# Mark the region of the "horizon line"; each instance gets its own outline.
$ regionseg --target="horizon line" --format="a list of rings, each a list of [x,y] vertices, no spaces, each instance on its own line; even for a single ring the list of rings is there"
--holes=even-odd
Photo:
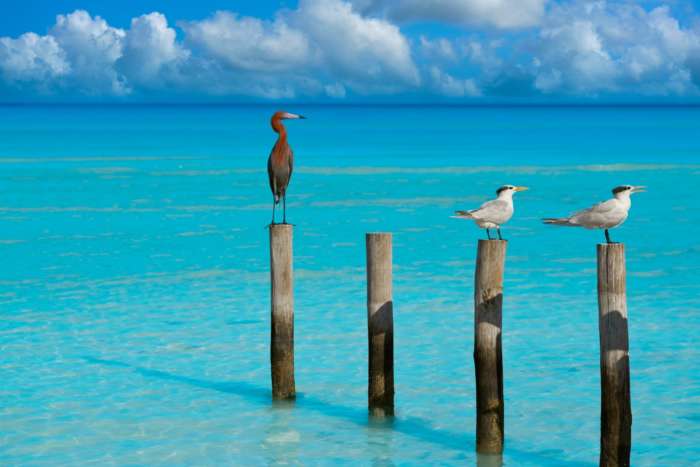
[[[582,108],[590,107],[611,108],[700,108],[700,102],[631,102],[627,101],[617,102],[492,102],[470,103],[444,102],[311,102],[307,101],[271,102],[250,102],[184,101],[98,102],[64,102],[60,101],[54,102],[13,101],[5,102],[0,101],[0,107],[150,107],[166,106],[177,107],[262,107],[287,106],[326,107],[440,107],[473,108]]]

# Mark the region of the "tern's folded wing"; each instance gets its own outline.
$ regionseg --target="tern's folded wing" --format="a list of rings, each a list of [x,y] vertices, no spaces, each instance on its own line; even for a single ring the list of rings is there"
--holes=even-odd
[[[485,203],[479,208],[469,212],[474,218],[479,219],[489,219],[502,216],[508,212],[509,204],[505,201],[497,199],[496,200],[492,200]]]
[[[590,208],[578,212],[571,216],[570,221],[575,224],[592,227],[597,226],[602,226],[609,223],[611,217],[616,217],[619,206],[619,203],[614,199],[609,199],[611,200],[599,203]]]

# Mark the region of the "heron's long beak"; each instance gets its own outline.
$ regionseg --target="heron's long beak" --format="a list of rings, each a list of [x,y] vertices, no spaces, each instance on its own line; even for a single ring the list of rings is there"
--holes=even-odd
[[[635,193],[644,192],[646,191],[646,186],[634,186],[631,191],[631,193]]]
[[[516,192],[529,190],[529,187],[523,186],[516,186],[515,189]]]
[[[290,113],[284,113],[282,116],[283,119],[306,119],[306,117],[302,115]]]

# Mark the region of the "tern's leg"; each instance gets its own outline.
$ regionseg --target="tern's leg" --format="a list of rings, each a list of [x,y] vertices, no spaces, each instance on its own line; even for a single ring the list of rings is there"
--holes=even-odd
[[[612,242],[609,235],[608,229],[605,229],[605,234],[606,240],[608,244],[612,243]]]
[[[499,240],[503,240],[502,235],[501,237],[501,232],[500,227],[497,227],[497,232]]]
[[[492,239],[490,234],[490,230],[491,229],[487,228],[486,227],[487,237],[490,241]]]
[[[283,201],[283,224],[286,224],[286,192],[285,195],[282,197]]]

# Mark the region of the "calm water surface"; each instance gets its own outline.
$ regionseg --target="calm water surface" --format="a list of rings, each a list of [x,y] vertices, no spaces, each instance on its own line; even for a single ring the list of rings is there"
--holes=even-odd
[[[288,125],[297,165],[289,194],[289,219],[295,223],[296,365],[299,398],[294,406],[269,403],[269,286],[267,232],[271,203],[264,167],[274,137],[267,120],[273,108],[213,106],[27,107],[0,107],[0,463],[4,465],[241,464],[475,465],[472,284],[476,240],[484,235],[471,224],[448,218],[453,209],[475,207],[504,182],[533,187],[516,195],[516,215],[503,231],[508,238],[503,335],[506,409],[506,466],[596,465],[598,457],[599,380],[595,248],[603,233],[540,225],[540,217],[562,215],[608,197],[610,188],[622,183],[649,185],[648,192],[634,197],[630,220],[611,235],[627,245],[629,325],[634,423],[632,462],[636,465],[694,465],[700,458],[700,210],[700,108],[587,108],[293,107],[310,118]],[[366,333],[364,232],[394,231],[397,418],[390,424],[369,421],[366,410]]]

